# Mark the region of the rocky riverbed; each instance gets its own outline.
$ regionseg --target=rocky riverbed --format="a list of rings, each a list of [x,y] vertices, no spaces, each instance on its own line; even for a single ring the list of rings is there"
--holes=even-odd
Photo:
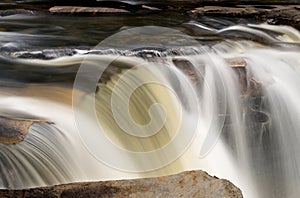
[[[299,29],[300,13],[299,1],[295,0],[284,1],[276,0],[260,2],[261,1],[240,1],[218,0],[219,1],[205,0],[190,1],[182,0],[171,0],[162,2],[153,0],[149,1],[95,1],[91,0],[87,1],[59,1],[51,0],[33,1],[6,1],[0,4],[0,16],[6,16],[14,14],[29,14],[33,15],[38,14],[63,15],[97,16],[118,15],[138,15],[151,14],[159,12],[166,12],[173,11],[190,16],[195,19],[205,16],[240,18],[251,18],[256,20],[273,24],[291,25]]]
[[[73,81],[78,65],[73,67],[53,68],[35,67],[21,67],[27,64],[20,64],[15,58],[48,60],[64,56],[71,56],[82,53],[86,54],[91,53],[92,46],[114,32],[133,26],[131,21],[138,22],[140,26],[147,24],[155,25],[161,15],[167,18],[168,26],[175,26],[182,23],[183,25],[179,27],[187,32],[195,32],[195,38],[202,41],[195,29],[189,28],[187,21],[196,21],[210,17],[217,19],[230,19],[237,22],[248,21],[263,22],[274,25],[290,25],[300,30],[300,7],[297,0],[283,1],[278,0],[265,2],[251,1],[199,1],[169,0],[162,3],[158,0],[148,1],[86,1],[61,1],[57,0],[39,1],[7,1],[0,3],[0,16],[7,19],[3,28],[5,34],[2,38],[10,34],[11,28],[16,37],[4,40],[0,47],[0,55],[6,57],[2,60],[3,70],[1,75],[16,78],[16,82],[32,83]],[[242,197],[242,191],[230,182],[226,180],[213,177],[202,171],[189,171],[174,175],[155,178],[77,183],[18,190],[0,190],[0,197],[125,197],[229,197]],[[22,127],[18,125],[11,127],[17,121],[1,116],[0,123],[0,143],[15,144],[24,139],[29,127],[36,120],[16,120],[23,123]],[[228,59],[229,65],[241,72],[240,77],[243,81],[245,62],[239,59]],[[79,23],[73,22],[76,17],[89,22],[89,35],[82,39]],[[204,42],[216,42],[220,39],[230,37],[231,35],[215,35],[213,29],[208,35],[213,39]],[[124,17],[119,24],[112,28],[111,19],[101,17],[103,16]],[[28,19],[28,24],[19,25],[18,20],[27,16],[42,16],[41,19]],[[107,27],[106,32],[101,29],[95,29],[99,21],[90,22],[94,19],[88,17],[100,17],[103,22],[102,27]],[[256,113],[253,117],[260,119],[265,127],[265,115]],[[44,46],[30,35],[35,33],[40,35],[39,39],[43,41]],[[176,14],[180,21],[172,21],[168,13]],[[49,27],[42,24],[42,20],[55,24]],[[56,16],[60,17],[61,21],[65,20],[64,24],[53,23],[57,21]],[[243,94],[247,93],[247,84],[243,83]],[[157,15],[153,21],[145,16]],[[223,21],[221,21],[218,28],[221,29]],[[77,26],[77,36],[73,28]],[[256,92],[249,95],[260,95]],[[99,35],[104,37],[99,40]],[[54,18],[45,19],[49,16]],[[37,25],[31,27],[32,23]],[[171,51],[168,53],[177,54]],[[15,24],[11,23],[15,19]]]

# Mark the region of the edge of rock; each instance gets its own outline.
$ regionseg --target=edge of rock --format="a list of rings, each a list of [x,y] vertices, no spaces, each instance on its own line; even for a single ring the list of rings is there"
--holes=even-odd
[[[216,197],[231,198],[239,198],[243,197],[240,189],[227,180],[211,176],[203,171],[198,170],[196,171],[188,171],[173,175],[152,178],[125,180],[90,182],[66,184],[53,186],[19,190],[0,190],[0,197],[13,197],[17,198],[34,197],[80,197],[142,197],[208,197],[212,198]]]

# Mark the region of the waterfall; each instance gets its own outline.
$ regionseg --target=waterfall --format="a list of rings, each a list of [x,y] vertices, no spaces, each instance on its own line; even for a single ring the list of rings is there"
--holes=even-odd
[[[69,144],[67,139],[63,133],[54,126],[46,124],[34,124],[31,128],[28,136],[26,140],[16,145],[1,145],[1,178],[0,183],[1,187],[11,188],[20,187],[27,187],[43,185],[50,185],[54,183],[63,182],[74,180],[73,173],[77,171],[74,167],[76,165],[71,157],[71,152],[63,146]]]
[[[297,104],[300,94],[300,68],[299,49],[300,33],[292,28],[284,26],[263,25],[233,26],[218,30],[197,26],[228,38],[218,43],[166,50],[156,48],[133,50],[111,50],[107,53],[101,53],[96,50],[78,50],[76,55],[48,60],[28,59],[16,59],[9,62],[13,68],[28,69],[34,72],[23,76],[16,72],[0,90],[0,113],[11,112],[16,115],[31,115],[44,118],[52,123],[37,123],[32,126],[24,141],[14,145],[0,144],[0,188],[24,188],[72,182],[132,178],[150,177],[171,174],[190,169],[200,169],[222,178],[228,179],[241,188],[245,197],[296,197],[299,193],[300,178],[299,171],[300,161],[299,154],[300,109]],[[1,68],[5,74],[11,74],[7,66],[8,60],[2,56],[0,60]],[[43,82],[35,76],[47,74],[47,68],[53,76],[52,80]],[[68,80],[62,80],[64,75],[68,76]]]

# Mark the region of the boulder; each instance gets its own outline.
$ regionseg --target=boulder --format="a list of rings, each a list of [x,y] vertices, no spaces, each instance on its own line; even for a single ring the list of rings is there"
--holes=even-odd
[[[57,198],[72,197],[82,198],[87,197],[93,198],[94,197],[108,197],[112,198],[131,197],[167,197],[165,198],[182,197],[217,198],[239,198],[243,197],[240,189],[235,186],[230,182],[226,180],[213,177],[202,171],[187,171],[179,174],[154,178],[112,181],[89,182],[85,183],[78,183],[37,188],[21,190],[0,190],[0,197],[4,197],[8,198],[12,197],[16,198],[39,197]]]

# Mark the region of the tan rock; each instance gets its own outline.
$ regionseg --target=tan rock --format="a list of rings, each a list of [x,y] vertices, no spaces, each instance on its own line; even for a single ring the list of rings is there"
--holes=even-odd
[[[230,67],[235,68],[242,68],[246,67],[247,63],[246,62],[243,58],[239,57],[235,57],[237,58],[228,58],[224,60],[229,64]]]
[[[89,198],[98,197],[120,198],[125,197],[162,197],[167,198],[182,197],[213,198],[241,198],[242,194],[239,188],[235,187],[232,183],[226,180],[213,177],[202,171],[189,171],[174,175],[155,178],[140,179],[130,180],[108,181],[69,184],[56,186],[22,190],[0,190],[0,197],[5,197],[9,198],[12,197],[16,198],[37,197],[49,197],[57,198],[72,197],[80,198],[91,197]]]
[[[0,143],[5,144],[15,144],[20,142],[23,141],[27,134],[31,125],[37,122],[46,122],[46,120],[31,119],[13,118],[9,118],[0,116]]]
[[[48,10],[52,13],[86,13],[99,14],[104,13],[102,14],[115,13],[131,13],[127,10],[115,8],[97,7],[87,7],[69,6],[55,6],[53,7],[52,7]]]

